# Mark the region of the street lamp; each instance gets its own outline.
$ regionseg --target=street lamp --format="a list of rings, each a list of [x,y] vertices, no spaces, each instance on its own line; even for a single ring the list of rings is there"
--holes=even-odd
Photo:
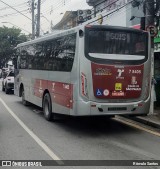
[[[22,28],[21,28],[18,26],[10,22],[0,22],[3,23],[8,23],[16,27],[17,27],[22,30],[29,33],[30,34],[32,33],[28,31]]]

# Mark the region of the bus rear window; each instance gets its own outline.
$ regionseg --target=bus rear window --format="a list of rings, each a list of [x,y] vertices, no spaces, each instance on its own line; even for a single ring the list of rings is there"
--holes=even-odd
[[[90,30],[88,33],[87,48],[88,46],[87,52],[90,53],[112,54],[134,55],[137,55],[146,56],[146,49],[147,39],[145,35],[143,33],[127,32],[113,30],[100,31],[94,30]]]

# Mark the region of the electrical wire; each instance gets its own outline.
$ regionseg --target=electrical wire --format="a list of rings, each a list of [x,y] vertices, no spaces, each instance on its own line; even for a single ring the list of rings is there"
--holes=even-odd
[[[0,1],[1,2],[11,8],[19,13],[28,19],[31,20],[31,18],[30,18],[19,11],[13,7],[1,0]]]
[[[57,11],[58,10],[64,6],[64,0],[62,0],[54,4],[54,7],[46,9],[45,7],[45,11],[42,13],[46,14],[50,14],[54,13],[55,9]]]
[[[23,5],[27,6],[24,4],[28,4],[26,2],[12,6],[14,7],[25,6]],[[0,11],[5,10],[11,8],[9,7],[4,7],[0,9]]]
[[[45,0],[44,0],[40,3],[42,4],[47,1]]]
[[[12,16],[15,15],[13,16],[21,15],[18,13],[12,13],[8,14],[5,14],[1,16],[0,17],[2,18],[10,16],[14,17]],[[24,11],[28,11],[28,9],[26,10],[21,11],[22,14],[23,11],[23,14],[28,14],[30,12],[26,12]]]

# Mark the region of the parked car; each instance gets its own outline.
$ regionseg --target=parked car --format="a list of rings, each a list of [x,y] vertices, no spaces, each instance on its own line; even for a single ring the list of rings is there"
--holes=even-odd
[[[12,71],[9,72],[5,75],[7,76],[3,75],[2,84],[2,90],[5,91],[6,94],[10,93],[9,92],[14,90],[14,72]]]

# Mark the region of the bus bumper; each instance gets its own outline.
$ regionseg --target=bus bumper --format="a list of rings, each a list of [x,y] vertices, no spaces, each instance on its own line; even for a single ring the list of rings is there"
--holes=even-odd
[[[146,115],[149,113],[150,103],[150,97],[148,97],[148,99],[144,101],[140,101],[128,103],[99,103],[91,101],[86,102],[82,100],[83,101],[77,101],[77,108],[73,114],[71,112],[71,115],[80,116],[92,116],[109,115],[107,116],[114,115]]]

